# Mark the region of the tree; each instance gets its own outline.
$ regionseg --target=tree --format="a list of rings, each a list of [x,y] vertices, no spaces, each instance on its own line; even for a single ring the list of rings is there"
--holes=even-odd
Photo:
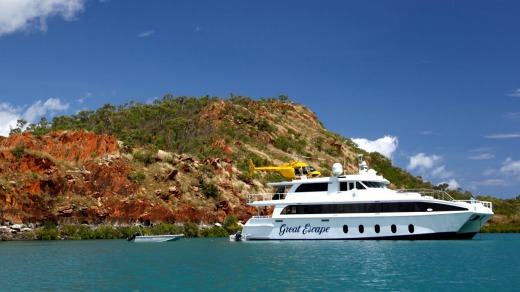
[[[288,96],[282,94],[280,95],[279,96],[279,100],[283,102],[289,101],[287,100],[289,99]]]
[[[9,135],[18,134],[22,133],[24,129],[28,122],[26,120],[22,119],[18,119],[17,121],[16,128],[11,128]]]

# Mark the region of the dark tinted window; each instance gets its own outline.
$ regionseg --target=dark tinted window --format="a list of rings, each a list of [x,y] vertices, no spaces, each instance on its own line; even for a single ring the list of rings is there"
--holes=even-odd
[[[374,229],[376,233],[380,233],[380,227],[377,223],[374,227]]]
[[[364,226],[363,225],[359,225],[358,230],[359,228],[359,233],[364,233]]]
[[[395,224],[392,224],[391,227],[391,231],[392,233],[396,233],[397,229]]]
[[[343,225],[343,231],[344,233],[348,233],[348,225]]]
[[[284,209],[284,213],[289,214],[310,214],[351,213],[382,213],[405,212],[425,212],[429,209],[432,209],[432,212],[450,211],[466,211],[467,209],[461,207],[435,203],[411,202],[399,202],[385,203],[376,202],[372,203],[335,204],[309,205],[292,205],[288,206]]]
[[[356,182],[356,188],[359,189],[365,189],[365,188],[360,182]]]
[[[327,191],[328,185],[327,183],[308,183],[304,184],[299,185],[295,191],[296,192],[314,192]]]
[[[363,181],[362,183],[368,187],[369,188],[386,188],[386,185],[384,183],[368,181]]]
[[[409,233],[414,233],[414,225],[410,224],[408,227]]]
[[[340,191],[346,191],[350,190],[348,188],[348,182],[340,182]]]

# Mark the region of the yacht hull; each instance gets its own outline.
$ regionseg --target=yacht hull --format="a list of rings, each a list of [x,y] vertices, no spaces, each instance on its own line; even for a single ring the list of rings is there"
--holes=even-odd
[[[317,217],[307,216],[295,216],[252,218],[244,225],[243,233],[248,235],[249,240],[398,240],[471,239],[491,217],[493,213],[459,212],[433,213],[425,213],[409,215],[403,214],[362,214],[349,215],[341,214]]]

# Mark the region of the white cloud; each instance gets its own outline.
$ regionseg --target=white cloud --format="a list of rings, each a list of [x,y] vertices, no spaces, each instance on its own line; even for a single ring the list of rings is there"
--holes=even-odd
[[[383,136],[385,137],[372,141],[362,138],[354,138],[351,140],[359,146],[362,149],[368,152],[378,152],[387,157],[391,159],[393,154],[397,148],[398,144],[398,138],[391,136]]]
[[[55,111],[60,111],[67,110],[69,106],[68,104],[62,104],[60,100],[55,98],[51,98],[44,102],[43,104],[41,100],[37,101],[32,105],[24,112],[23,117],[26,120],[30,123],[35,121],[39,117],[44,116],[48,112],[52,113]]]
[[[475,155],[469,157],[469,159],[474,160],[484,160],[493,159],[495,156],[491,154],[487,153],[484,153]]]
[[[453,172],[447,171],[445,167],[445,165],[443,165],[433,169],[431,172],[431,176],[445,179],[450,177],[453,176]],[[453,178],[452,180],[454,180]]]
[[[507,94],[506,94],[507,96],[516,97],[520,97],[520,88],[518,89],[516,89],[513,93]]]
[[[154,32],[154,30],[150,30],[148,31],[144,31],[138,34],[138,37],[147,37],[153,34]]]
[[[443,160],[442,156],[436,155],[427,155],[423,153],[419,153],[409,158],[410,159],[407,167],[410,171],[414,170],[420,174],[423,177],[429,180],[434,179],[438,179],[443,180],[442,183],[446,183],[449,185],[448,189],[455,189],[460,188],[460,185],[456,179],[454,178],[455,174],[454,172],[447,170],[445,165],[439,165],[442,160]]]
[[[520,133],[503,133],[501,134],[492,134],[484,136],[484,138],[493,139],[507,139],[516,138],[520,138]]]
[[[511,185],[508,182],[508,181],[501,179],[486,179],[488,180],[478,181],[480,182],[475,182],[475,185],[486,186],[507,186]]]
[[[0,3],[0,36],[20,31],[24,31],[36,29],[44,32],[47,31],[47,19],[58,15],[67,21],[71,21],[75,19],[76,14],[83,10],[86,0],[2,0]]]
[[[520,176],[520,160],[515,161],[510,158],[507,158],[505,162],[504,160],[503,166],[500,169],[500,173],[501,173],[514,176]]]
[[[512,113],[508,113],[504,115],[504,117],[510,119],[515,120],[520,119],[520,112],[510,112]]]
[[[0,103],[0,136],[8,136],[11,129],[16,127],[16,123],[18,119],[20,119],[19,113],[19,109],[17,109],[13,107],[8,103]]]
[[[505,187],[509,187],[514,185],[520,182],[520,160],[514,160],[508,157],[502,164],[501,169],[491,169],[485,170],[482,174],[485,176],[498,176],[501,178],[492,178],[476,182],[473,183],[476,185],[486,186]]]
[[[429,156],[423,153],[418,153],[417,155],[410,157],[410,159],[409,163],[407,167],[409,170],[413,170],[417,168],[420,169],[430,169],[434,167],[434,166],[437,162],[442,160],[442,157],[440,156],[435,155]]]
[[[492,168],[488,169],[484,169],[486,170],[482,171],[482,175],[485,176],[491,176],[496,174],[497,172],[497,170]]]
[[[26,120],[30,124],[39,122],[39,119],[49,113],[53,114],[57,111],[63,111],[68,109],[70,105],[61,103],[60,99],[51,98],[43,102],[39,100],[32,105],[25,109],[21,108],[14,108],[10,103],[0,103],[0,136],[8,136],[12,128],[16,128],[17,120],[22,119]]]
[[[90,98],[94,95],[90,92],[86,92],[85,95],[77,100],[78,103],[83,103],[86,98]]]
[[[453,178],[446,182],[442,182],[448,184],[448,189],[452,190],[456,190],[456,189],[460,188],[460,186],[458,182],[454,179]]]

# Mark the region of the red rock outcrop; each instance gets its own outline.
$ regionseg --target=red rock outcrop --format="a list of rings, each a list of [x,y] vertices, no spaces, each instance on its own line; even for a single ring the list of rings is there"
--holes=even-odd
[[[118,142],[114,137],[79,131],[52,132],[44,136],[37,137],[28,132],[0,139],[0,223],[7,221],[14,223],[33,223],[51,220],[61,224],[66,223],[80,223],[97,224],[101,223],[124,224],[139,222],[203,222],[214,223],[222,217],[221,212],[212,212],[211,207],[207,210],[193,207],[183,201],[184,196],[180,188],[174,185],[162,190],[158,189],[161,196],[156,197],[154,193],[157,188],[151,186],[149,190],[129,179],[136,171],[130,165],[128,161],[120,156]],[[165,174],[166,181],[174,183],[179,171],[192,175],[197,164],[192,157],[179,157],[180,165],[175,169]],[[220,166],[220,161],[206,162],[215,167]],[[229,213],[235,210],[226,209]]]

